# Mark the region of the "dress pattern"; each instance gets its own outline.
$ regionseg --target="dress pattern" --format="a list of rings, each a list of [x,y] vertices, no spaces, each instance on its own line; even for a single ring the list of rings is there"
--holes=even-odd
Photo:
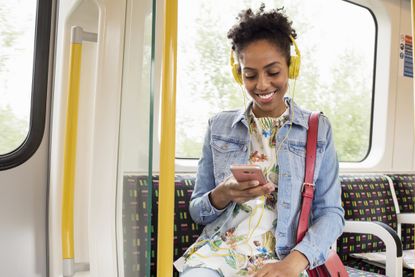
[[[185,252],[182,258],[182,270],[188,267],[203,267],[215,270],[222,276],[226,277],[241,276],[250,276],[267,263],[278,261],[275,252],[276,239],[274,232],[276,228],[277,218],[278,167],[277,162],[276,135],[279,129],[287,121],[289,114],[288,108],[279,118],[266,117],[256,118],[251,109],[247,119],[250,134],[249,163],[259,165],[268,181],[274,183],[276,187],[275,191],[269,194],[258,197],[241,204],[236,204],[231,217],[210,239],[202,236]]]

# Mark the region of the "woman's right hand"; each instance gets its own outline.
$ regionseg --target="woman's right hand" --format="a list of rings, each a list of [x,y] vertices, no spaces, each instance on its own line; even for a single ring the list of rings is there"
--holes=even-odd
[[[231,176],[217,186],[209,195],[211,204],[217,209],[222,209],[226,207],[230,202],[243,203],[262,195],[264,195],[273,192],[275,189],[275,185],[270,182],[264,185],[259,185],[258,181],[239,182],[232,176]]]

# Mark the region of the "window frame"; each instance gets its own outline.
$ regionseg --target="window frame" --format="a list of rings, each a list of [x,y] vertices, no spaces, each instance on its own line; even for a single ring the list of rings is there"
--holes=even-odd
[[[8,153],[0,155],[0,171],[15,167],[27,161],[37,150],[42,140],[45,128],[46,108],[48,87],[49,83],[49,71],[52,31],[52,0],[38,0],[36,10],[34,45],[32,83],[29,128],[27,136],[21,145],[12,151]]]
[[[347,3],[366,9],[372,17],[374,22],[375,28],[374,40],[373,63],[372,87],[371,102],[370,118],[369,133],[369,140],[366,154],[362,156],[362,158],[358,160],[352,161],[345,160],[343,161],[339,161],[339,164],[353,164],[355,165],[364,163],[371,155],[373,140],[374,125],[375,107],[376,76],[377,70],[378,41],[379,37],[379,23],[374,11],[368,6],[363,5],[356,1],[350,0],[341,0]],[[184,157],[179,157],[175,156],[175,164],[179,171],[182,170],[186,171],[192,169],[197,165],[195,164],[200,157],[196,158]]]
[[[372,149],[372,145],[374,121],[375,109],[374,110],[375,104],[376,78],[377,66],[376,68],[377,62],[378,46],[378,42],[379,24],[374,12],[368,7],[353,1],[349,0],[342,0],[345,2],[358,6],[367,10],[371,15],[374,21],[375,27],[374,51],[373,53],[374,57],[373,62],[373,71],[372,84],[371,107],[370,115],[369,136],[369,142],[366,154],[365,154],[361,160],[353,161],[339,161],[339,165],[341,163],[346,164],[344,163],[358,164],[364,162],[368,158],[370,154]]]

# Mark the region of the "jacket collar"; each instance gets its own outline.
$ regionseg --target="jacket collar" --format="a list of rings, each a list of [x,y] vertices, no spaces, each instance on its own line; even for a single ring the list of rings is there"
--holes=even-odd
[[[299,125],[305,128],[306,129],[308,129],[308,123],[309,113],[302,109],[293,101],[292,101],[291,97],[285,96],[284,98],[289,108],[290,112],[289,117],[289,121],[295,123],[293,124]],[[253,104],[251,100],[246,110],[240,110],[232,124],[233,128],[238,122],[242,122],[247,128],[248,126],[246,118]],[[293,108],[294,110],[294,116],[293,116],[292,111]],[[292,119],[292,115],[293,117],[293,121]]]

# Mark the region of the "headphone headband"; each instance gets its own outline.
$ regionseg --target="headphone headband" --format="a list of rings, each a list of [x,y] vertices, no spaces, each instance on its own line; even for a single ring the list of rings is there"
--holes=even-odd
[[[300,51],[295,40],[292,35],[289,35],[289,37],[292,42],[294,46],[294,51],[295,49],[296,56],[301,57]]]

